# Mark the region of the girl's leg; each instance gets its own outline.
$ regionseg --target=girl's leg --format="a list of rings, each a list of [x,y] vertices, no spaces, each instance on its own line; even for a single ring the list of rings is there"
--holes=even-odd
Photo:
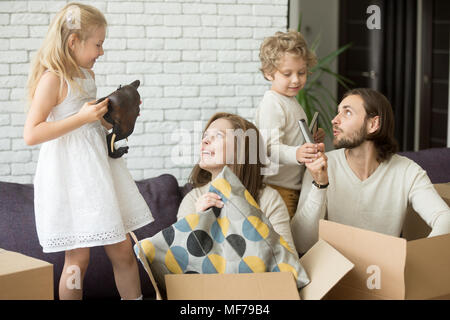
[[[59,300],[82,300],[83,282],[89,262],[90,252],[89,248],[77,248],[79,249],[69,250],[65,252],[65,261],[59,284]]]
[[[125,241],[111,245],[106,245],[105,250],[112,264],[116,285],[122,299],[127,300],[140,298],[142,294],[141,291],[140,281],[137,262],[135,255],[132,248],[132,244],[128,233]]]

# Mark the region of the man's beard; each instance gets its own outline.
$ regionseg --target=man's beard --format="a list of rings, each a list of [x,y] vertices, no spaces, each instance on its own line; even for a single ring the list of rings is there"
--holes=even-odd
[[[357,147],[367,140],[366,125],[366,121],[364,121],[364,122],[360,129],[353,133],[351,137],[347,138],[343,138],[339,140],[335,138],[333,142],[335,149],[345,148],[350,149],[356,148]]]

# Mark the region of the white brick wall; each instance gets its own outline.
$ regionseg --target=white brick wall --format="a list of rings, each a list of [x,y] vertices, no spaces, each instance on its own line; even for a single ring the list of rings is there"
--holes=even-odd
[[[134,132],[128,142],[130,149],[126,157],[128,167],[136,180],[157,176],[163,173],[173,174],[181,185],[185,182],[195,162],[199,136],[194,136],[194,130],[198,133],[211,115],[218,111],[234,112],[253,120],[255,109],[268,85],[259,72],[258,49],[263,38],[287,27],[288,0],[199,0],[135,1],[110,0],[106,1],[80,1],[94,5],[104,13],[109,23],[105,45],[105,55],[98,59],[95,68],[99,98],[115,90],[117,86],[137,79],[141,81],[142,110]],[[39,47],[53,16],[68,1],[0,1],[0,180],[23,183],[32,183],[40,146],[32,147],[26,146],[21,137],[25,118],[25,89],[30,59]]]

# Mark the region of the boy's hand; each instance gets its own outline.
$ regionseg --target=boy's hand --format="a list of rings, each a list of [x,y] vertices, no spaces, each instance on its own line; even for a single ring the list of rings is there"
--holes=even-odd
[[[314,135],[314,139],[315,143],[323,143],[325,138],[325,131],[321,128],[319,128]]]
[[[306,143],[301,146],[301,147],[297,148],[296,154],[296,158],[299,163],[311,163],[319,157],[318,152],[324,152],[324,145],[323,143],[315,144],[310,143]]]

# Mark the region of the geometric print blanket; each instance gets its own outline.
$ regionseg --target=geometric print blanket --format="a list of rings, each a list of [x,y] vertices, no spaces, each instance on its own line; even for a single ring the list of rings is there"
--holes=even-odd
[[[223,208],[212,207],[203,212],[189,214],[175,223],[151,237],[139,241],[134,247],[134,251],[139,259],[138,245],[141,248],[159,287],[165,289],[164,274],[199,273],[241,273],[264,272],[292,272],[299,289],[307,285],[310,281],[304,269],[288,244],[279,234],[275,232],[268,218],[263,214],[258,205],[233,172],[226,165],[221,173],[211,183],[210,191],[220,195],[224,204]]]

